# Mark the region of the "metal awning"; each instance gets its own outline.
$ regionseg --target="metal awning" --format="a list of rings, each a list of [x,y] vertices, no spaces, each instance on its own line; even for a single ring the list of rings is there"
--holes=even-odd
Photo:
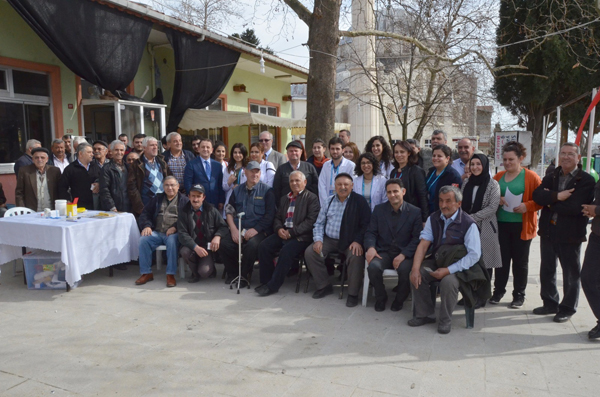
[[[193,109],[187,109],[178,127],[184,130],[193,130],[250,125],[264,125],[276,127],[291,128],[306,128],[306,119],[297,119],[285,118],[257,113],[251,113],[228,111],[220,111]],[[335,129],[349,129],[351,125],[344,123],[336,123]]]

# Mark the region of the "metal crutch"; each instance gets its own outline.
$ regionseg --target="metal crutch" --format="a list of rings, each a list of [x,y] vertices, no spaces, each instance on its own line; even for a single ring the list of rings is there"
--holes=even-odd
[[[237,214],[238,222],[238,240],[239,254],[238,259],[239,269],[238,276],[231,281],[230,285],[230,289],[233,289],[233,285],[237,282],[237,294],[240,294],[240,285],[242,280],[246,281],[248,290],[250,286],[249,280],[247,280],[241,275],[242,267],[242,254],[241,252],[242,246],[241,223],[242,217],[246,214],[243,212]]]

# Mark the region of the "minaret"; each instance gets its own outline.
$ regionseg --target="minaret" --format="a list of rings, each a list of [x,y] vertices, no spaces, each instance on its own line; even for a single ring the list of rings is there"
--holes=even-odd
[[[375,36],[364,36],[362,37],[354,37],[351,44],[356,52],[356,56],[366,68],[351,62],[350,71],[351,75],[349,88],[351,95],[348,108],[349,121],[351,125],[351,140],[358,145],[358,149],[362,152],[366,143],[372,136],[379,135],[380,127],[380,110],[369,104],[378,102],[375,87],[365,72],[365,68],[374,74],[376,65],[375,48]],[[353,31],[375,30],[374,0],[352,0],[352,27]]]

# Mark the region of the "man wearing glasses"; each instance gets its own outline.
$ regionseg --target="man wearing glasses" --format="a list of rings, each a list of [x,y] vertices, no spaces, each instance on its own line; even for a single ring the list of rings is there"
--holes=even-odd
[[[267,131],[262,131],[259,136],[259,141],[262,145],[264,149],[264,154],[267,161],[271,162],[274,166],[276,170],[283,164],[287,162],[287,159],[285,155],[277,151],[272,148],[273,140],[273,135]]]
[[[578,145],[568,142],[562,145],[559,154],[560,164],[553,173],[543,178],[542,182],[533,193],[533,200],[539,205],[543,206],[539,223],[541,260],[540,267],[540,290],[543,306],[534,309],[533,313],[537,315],[555,314],[553,321],[560,323],[567,322],[576,311],[580,289],[580,253],[582,242],[586,241],[588,218],[582,213],[583,205],[591,204],[594,198],[595,179],[589,174],[584,172],[580,163],[581,157]],[[562,268],[563,288],[563,297],[560,301],[557,287],[557,258]]]

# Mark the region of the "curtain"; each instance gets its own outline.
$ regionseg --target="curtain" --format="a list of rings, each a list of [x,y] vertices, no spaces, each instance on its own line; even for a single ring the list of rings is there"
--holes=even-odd
[[[178,31],[167,29],[166,33],[174,50],[175,64],[176,69],[173,94],[167,131],[177,131],[178,124],[182,119],[185,112],[188,108],[199,109],[206,107],[217,99],[227,84],[236,66],[240,53],[225,47],[206,40],[199,42],[197,37]]]
[[[10,4],[31,27],[61,61],[78,76],[117,95],[119,90],[124,90],[133,80],[137,72],[153,23],[122,11],[88,0],[7,0]]]

